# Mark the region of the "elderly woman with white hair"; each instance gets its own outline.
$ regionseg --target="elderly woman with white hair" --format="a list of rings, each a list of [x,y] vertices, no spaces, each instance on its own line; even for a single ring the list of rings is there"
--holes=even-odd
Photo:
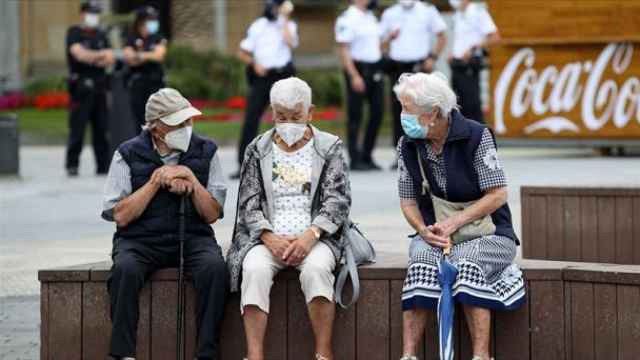
[[[274,128],[257,137],[247,148],[241,169],[237,218],[232,244],[227,258],[231,279],[231,292],[241,291],[241,310],[244,320],[249,360],[260,360],[264,359],[263,346],[270,304],[269,294],[275,274],[286,267],[296,267],[300,272],[300,279],[315,337],[316,359],[333,359],[331,343],[335,307],[334,302],[334,270],[340,259],[343,247],[342,229],[348,218],[351,204],[350,187],[342,142],[338,137],[319,130],[308,123],[312,120],[311,89],[303,80],[293,77],[276,82],[271,89],[270,98],[275,124]]]
[[[399,193],[402,211],[406,219],[416,232],[411,238],[409,253],[410,259],[402,295],[403,319],[403,360],[416,359],[416,348],[422,338],[428,309],[435,309],[441,290],[438,278],[438,266],[446,248],[450,262],[456,266],[458,272],[452,291],[455,300],[463,306],[473,346],[474,360],[489,360],[491,310],[512,310],[520,306],[526,298],[522,274],[513,262],[519,241],[513,229],[510,212],[507,202],[507,184],[504,171],[498,159],[493,133],[484,125],[463,117],[458,110],[456,97],[444,75],[419,73],[402,75],[393,89],[402,105],[401,122],[406,134],[399,142]]]

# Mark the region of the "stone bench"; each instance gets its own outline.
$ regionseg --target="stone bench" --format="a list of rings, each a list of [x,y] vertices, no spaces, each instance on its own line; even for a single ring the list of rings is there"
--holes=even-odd
[[[528,294],[527,304],[515,312],[496,313],[492,327],[492,351],[499,360],[555,359],[637,359],[640,352],[640,266],[630,266],[525,260],[520,263],[526,277]],[[110,334],[109,303],[105,283],[111,263],[105,262],[38,272],[41,283],[41,360],[106,359]],[[406,270],[406,257],[379,253],[379,262],[360,269],[362,287],[359,303],[347,310],[338,309],[334,332],[334,346],[337,359],[387,360],[400,359],[402,333],[401,290]],[[266,342],[266,359],[311,359],[313,352],[313,337],[296,271],[286,270],[277,276],[272,292],[272,309]],[[141,294],[138,340],[138,360],[176,359],[176,334],[177,273],[174,268],[156,272]],[[246,349],[237,294],[228,300],[221,341],[223,359],[240,360]],[[190,283],[186,285],[186,326],[185,359],[192,359],[195,344],[194,291]],[[458,308],[455,335],[456,359],[471,359],[470,342],[462,314]],[[436,316],[430,313],[425,338],[420,350],[420,359],[437,360]]]
[[[523,257],[530,259],[565,261],[576,261],[640,265],[640,188],[577,188],[555,187],[524,187],[521,189]]]

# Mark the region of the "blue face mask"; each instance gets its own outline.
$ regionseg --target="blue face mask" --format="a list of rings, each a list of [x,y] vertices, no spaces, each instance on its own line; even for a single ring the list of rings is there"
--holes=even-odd
[[[417,115],[401,112],[401,124],[404,131],[410,138],[415,139],[426,139],[428,132],[428,128],[424,127],[419,123]]]
[[[159,29],[159,22],[156,20],[149,20],[151,21],[147,21],[145,25],[148,33],[153,34],[157,33]]]

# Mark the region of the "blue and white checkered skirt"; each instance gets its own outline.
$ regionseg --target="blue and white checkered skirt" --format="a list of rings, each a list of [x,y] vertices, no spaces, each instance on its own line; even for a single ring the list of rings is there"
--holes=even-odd
[[[512,310],[517,308],[525,302],[525,288],[524,279],[520,270],[513,262],[516,255],[516,243],[508,237],[492,235],[468,241],[454,246],[448,260],[458,268],[458,274],[453,287],[453,295],[455,300],[460,303],[496,310]],[[403,310],[418,308],[424,308],[435,309],[441,292],[438,280],[438,265],[442,257],[442,250],[427,243],[419,236],[412,237],[409,251],[410,259],[402,294],[402,304]]]

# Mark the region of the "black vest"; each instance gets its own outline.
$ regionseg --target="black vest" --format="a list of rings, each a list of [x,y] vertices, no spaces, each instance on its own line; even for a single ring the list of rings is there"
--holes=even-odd
[[[160,188],[139,218],[124,227],[118,228],[115,237],[136,238],[154,242],[166,242],[177,241],[178,237],[180,196]],[[149,131],[143,131],[140,135],[120,145],[118,150],[131,170],[131,177],[132,191],[134,192],[147,183],[155,170],[164,164],[154,148]],[[191,139],[188,151],[180,156],[179,164],[190,168],[202,185],[206,187],[208,180],[210,163],[217,150],[215,143],[194,134]],[[185,228],[187,238],[195,236],[213,237],[213,229],[200,216],[190,200],[188,200],[185,208],[186,216]]]
[[[482,138],[485,126],[475,121],[464,118],[459,111],[455,110],[450,114],[452,119],[448,136],[443,149],[447,186],[447,197],[439,188],[432,171],[429,171],[426,146],[426,141],[411,139],[404,135],[401,141],[401,154],[416,189],[422,189],[422,178],[416,152],[416,146],[420,153],[430,187],[435,196],[454,202],[467,202],[479,200],[483,195],[479,185],[478,177],[473,164],[476,151]],[[506,203],[491,215],[496,228],[495,234],[512,238],[519,246],[519,241],[513,229],[510,209]],[[416,197],[419,208],[426,225],[433,225],[436,221],[432,201],[428,193],[423,196],[421,191],[417,191]]]

